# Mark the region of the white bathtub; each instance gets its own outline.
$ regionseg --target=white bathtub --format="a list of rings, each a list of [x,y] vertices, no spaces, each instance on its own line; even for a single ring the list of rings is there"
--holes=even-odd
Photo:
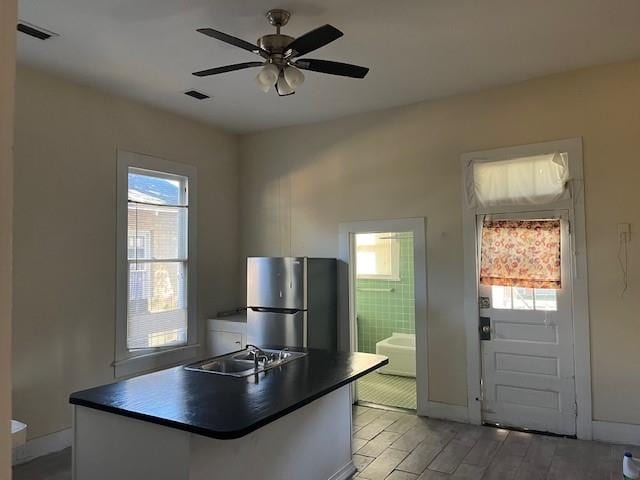
[[[390,359],[388,365],[379,369],[378,373],[412,377],[416,377],[416,365],[415,334],[392,333],[392,336],[382,340],[376,343],[376,354],[387,356]]]

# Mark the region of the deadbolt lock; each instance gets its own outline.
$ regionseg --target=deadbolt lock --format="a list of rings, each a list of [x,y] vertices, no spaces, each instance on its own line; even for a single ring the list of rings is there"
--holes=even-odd
[[[479,332],[480,340],[491,340],[491,330],[490,317],[479,317]]]

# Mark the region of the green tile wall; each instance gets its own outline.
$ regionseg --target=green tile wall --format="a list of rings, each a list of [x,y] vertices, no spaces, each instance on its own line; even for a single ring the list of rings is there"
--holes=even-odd
[[[411,233],[404,233],[400,235],[400,281],[360,279],[356,279],[356,307],[358,322],[358,350],[362,352],[375,353],[375,345],[378,341],[390,337],[393,332],[404,333],[415,333],[414,287],[413,248],[413,239]],[[366,288],[387,289],[393,289],[393,292],[374,292],[361,290]]]

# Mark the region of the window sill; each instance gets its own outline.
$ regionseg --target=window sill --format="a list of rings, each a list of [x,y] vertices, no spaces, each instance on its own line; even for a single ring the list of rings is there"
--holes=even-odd
[[[201,346],[200,344],[195,344],[177,347],[172,349],[140,354],[120,359],[113,362],[114,374],[116,378],[131,376],[165,368],[182,363],[197,357]]]

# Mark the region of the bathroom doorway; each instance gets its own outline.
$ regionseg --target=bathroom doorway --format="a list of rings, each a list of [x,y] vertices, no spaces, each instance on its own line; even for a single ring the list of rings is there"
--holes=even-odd
[[[341,315],[348,318],[348,348],[352,351],[384,355],[389,358],[389,364],[357,381],[354,390],[354,403],[414,410],[425,415],[428,396],[427,389],[426,288],[425,233],[424,219],[398,219],[396,220],[370,221],[341,225],[341,259],[346,262],[348,269],[348,284],[341,288]]]
[[[357,381],[358,402],[416,410],[415,299],[413,257],[414,251],[413,232],[382,232],[358,233],[354,235],[355,259],[355,300],[357,351],[384,355],[389,358],[389,364]]]

